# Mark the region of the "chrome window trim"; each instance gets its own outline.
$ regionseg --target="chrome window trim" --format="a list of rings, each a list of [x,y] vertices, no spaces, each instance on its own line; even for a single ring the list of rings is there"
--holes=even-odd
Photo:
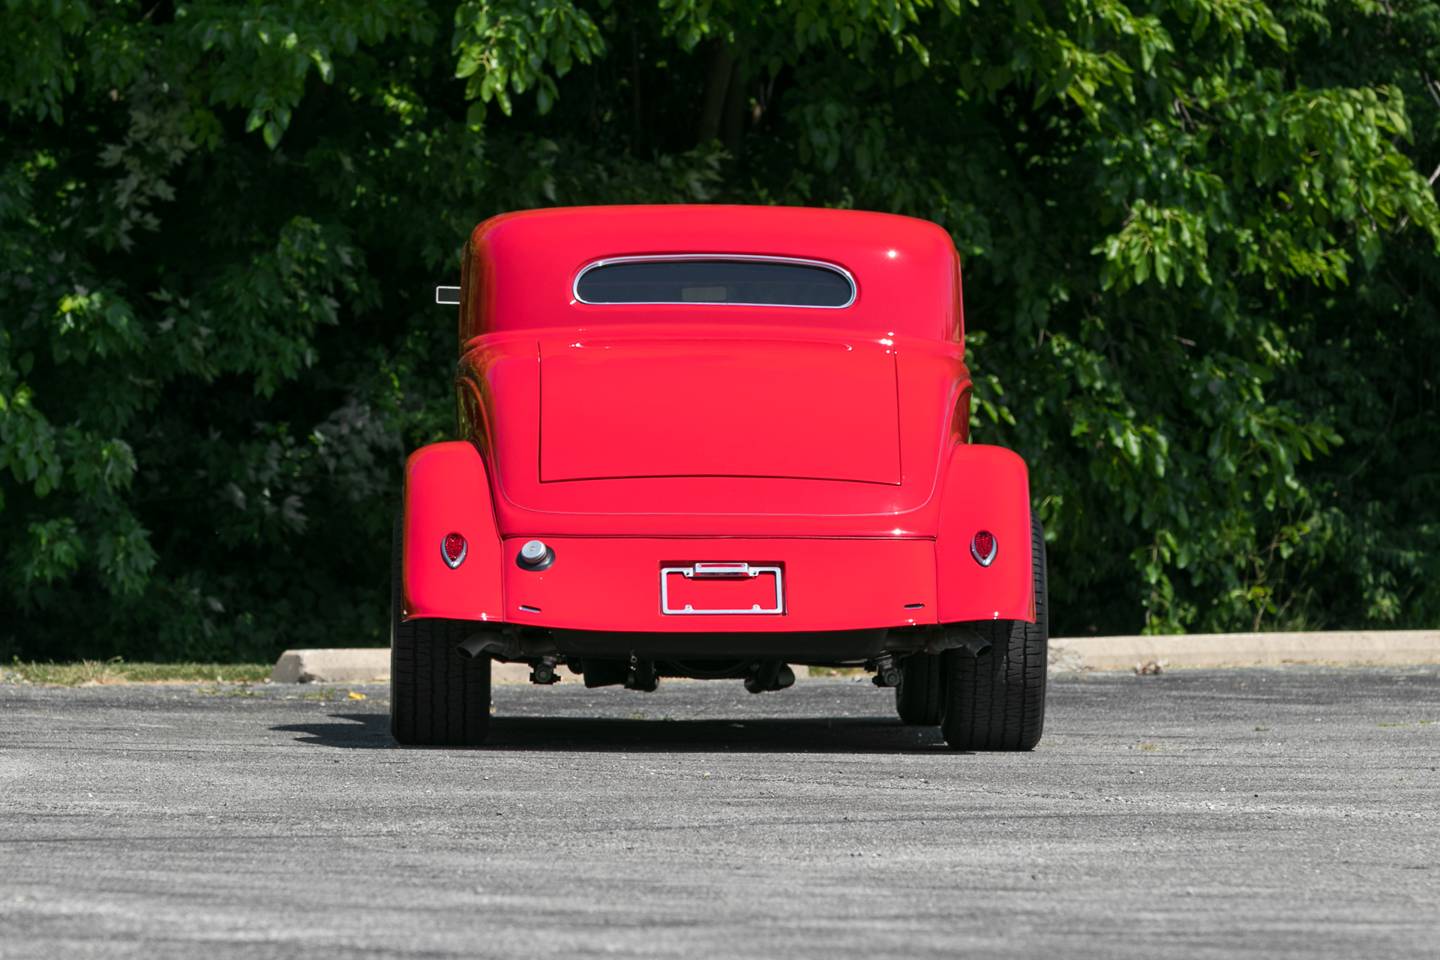
[[[572,283],[572,297],[575,302],[605,307],[616,307],[640,305],[718,306],[728,306],[836,310],[851,307],[858,297],[858,284],[850,271],[834,263],[804,258],[746,254],[705,254],[634,255],[604,258],[593,261],[579,270]],[[809,304],[786,304],[719,301],[645,301],[599,302],[586,300],[579,294],[578,285],[586,274],[600,267],[624,263],[669,262],[675,261],[725,261],[779,263],[825,269],[844,277],[850,288],[850,297],[845,303],[833,306]]]

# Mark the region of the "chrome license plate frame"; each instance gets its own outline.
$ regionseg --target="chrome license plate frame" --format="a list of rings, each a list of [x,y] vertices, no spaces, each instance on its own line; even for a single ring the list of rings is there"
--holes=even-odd
[[[784,580],[782,566],[774,564],[755,564],[733,561],[710,561],[679,565],[662,566],[660,572],[661,613],[667,615],[780,615],[784,613]],[[749,608],[696,609],[692,604],[686,603],[682,606],[671,606],[669,579],[672,574],[679,574],[690,580],[755,578],[767,573],[774,575],[775,597],[773,606],[766,607],[756,604]]]

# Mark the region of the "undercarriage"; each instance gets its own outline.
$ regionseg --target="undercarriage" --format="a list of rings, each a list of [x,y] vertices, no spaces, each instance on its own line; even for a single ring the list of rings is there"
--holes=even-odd
[[[900,661],[913,654],[937,655],[952,650],[974,657],[990,649],[994,634],[991,623],[907,627],[867,630],[772,633],[627,633],[536,628],[510,624],[456,624],[465,635],[457,649],[466,656],[530,664],[532,683],[549,684],[559,680],[558,666],[582,677],[586,687],[618,685],[637,690],[654,690],[662,677],[698,679],[741,679],[752,693],[783,689],[794,683],[793,665],[820,667],[858,667],[874,673],[877,686],[896,686]]]

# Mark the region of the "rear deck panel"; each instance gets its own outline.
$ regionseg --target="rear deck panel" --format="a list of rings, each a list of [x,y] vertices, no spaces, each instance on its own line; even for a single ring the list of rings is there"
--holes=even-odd
[[[877,628],[936,623],[934,543],[930,540],[611,538],[556,537],[545,539],[556,555],[553,564],[543,571],[524,570],[513,562],[504,564],[505,620],[523,625],[590,630],[682,633],[823,631]],[[783,591],[781,613],[759,612],[739,614],[667,614],[662,611],[661,585],[675,568],[692,569],[696,563],[744,563],[756,568],[778,568]],[[758,603],[767,611],[769,598],[749,586],[720,582],[711,594],[693,582],[671,605],[720,606],[742,600],[747,607]],[[503,555],[513,558],[524,540],[516,538],[504,541]]]

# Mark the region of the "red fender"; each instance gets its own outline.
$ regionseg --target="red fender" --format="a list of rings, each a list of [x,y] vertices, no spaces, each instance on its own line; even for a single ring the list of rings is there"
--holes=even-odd
[[[502,547],[495,520],[486,467],[477,449],[466,441],[436,443],[419,448],[410,455],[406,465],[403,568],[404,586],[404,619],[431,618],[478,620],[502,620],[504,609],[501,581]],[[451,569],[443,556],[443,539],[454,531],[466,539],[466,553],[458,567]]]
[[[1010,450],[995,446],[966,444],[953,449],[945,481],[936,550],[939,621],[943,623],[986,620],[1035,620],[1028,468],[1022,458]],[[972,537],[981,530],[993,533],[997,548],[992,563],[985,567],[971,554]]]

